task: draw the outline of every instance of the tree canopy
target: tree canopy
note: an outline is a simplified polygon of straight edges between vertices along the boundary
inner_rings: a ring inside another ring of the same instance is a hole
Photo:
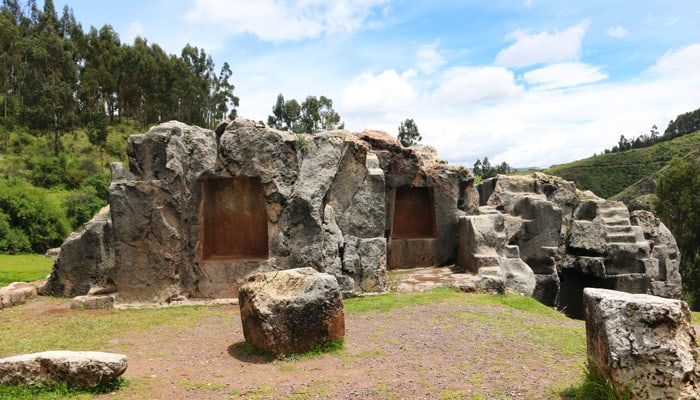
[[[43,8],[39,9],[34,0],[28,0],[24,7],[16,0],[3,0],[0,10],[0,120],[5,130],[18,126],[28,128],[40,134],[51,134],[53,138],[53,153],[59,154],[62,135],[76,127],[99,126],[124,118],[133,119],[143,126],[172,119],[211,128],[222,118],[235,116],[239,100],[234,94],[234,86],[231,82],[232,71],[226,62],[217,74],[211,57],[202,49],[186,45],[179,56],[168,54],[159,46],[139,37],[131,44],[122,43],[113,28],[109,25],[84,31],[69,7],[64,7],[59,17],[52,0],[45,0]],[[6,150],[8,138],[6,133],[0,146]]]
[[[272,115],[268,116],[268,125],[273,128],[300,133],[316,133],[328,130],[337,129],[341,129],[345,126],[341,121],[341,117],[333,108],[333,101],[329,98],[322,96],[318,98],[314,96],[308,96],[301,104],[295,99],[286,100],[282,94],[279,94],[272,109]]]
[[[656,191],[657,199],[655,206],[656,213],[668,227],[674,235],[681,252],[681,272],[686,299],[691,303],[694,309],[698,309],[700,305],[700,195],[700,155],[693,154],[689,157],[676,158],[663,171],[658,178]]]
[[[418,143],[422,140],[422,136],[420,135],[419,130],[416,124],[413,119],[406,119],[401,122],[398,128],[398,133],[397,137],[400,142],[404,147],[408,147]]]

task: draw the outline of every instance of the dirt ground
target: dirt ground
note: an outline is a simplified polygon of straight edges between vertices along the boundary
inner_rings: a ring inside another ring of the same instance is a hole
[[[506,398],[525,399],[558,398],[562,389],[577,382],[583,374],[583,359],[578,342],[575,350],[550,342],[554,337],[536,337],[542,325],[545,336],[558,331],[572,331],[576,341],[583,340],[582,322],[529,313],[502,306],[488,306],[452,301],[436,304],[419,305],[383,311],[351,313],[346,318],[346,340],[342,351],[309,358],[281,360],[270,360],[254,354],[245,346],[237,306],[226,306],[224,315],[207,317],[192,328],[173,329],[165,324],[144,334],[130,334],[111,340],[111,347],[102,350],[124,352],[130,357],[129,368],[125,376],[131,381],[130,385],[118,393],[102,396],[106,399],[280,399],[491,399]]]

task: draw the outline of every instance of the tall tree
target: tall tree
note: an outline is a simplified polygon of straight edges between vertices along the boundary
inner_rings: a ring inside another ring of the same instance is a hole
[[[655,207],[657,214],[673,233],[677,241],[681,254],[681,272],[685,295],[693,305],[693,309],[700,307],[700,195],[700,153],[683,159],[674,159],[663,171],[658,178],[656,192],[657,200]]]
[[[272,108],[272,114],[268,118],[268,124],[276,129],[292,131],[298,133],[317,133],[326,130],[341,129],[345,126],[341,121],[341,117],[333,108],[333,101],[325,96],[321,96],[318,98],[309,95],[301,105],[294,99],[285,101],[283,94],[279,94],[275,104]]]
[[[416,124],[413,119],[406,119],[400,123],[398,130],[398,139],[404,147],[408,147],[418,143],[422,140],[422,136],[420,135],[419,130]]]

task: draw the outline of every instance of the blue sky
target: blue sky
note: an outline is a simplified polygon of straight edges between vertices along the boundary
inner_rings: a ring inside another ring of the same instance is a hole
[[[281,0],[123,0],[119,2],[84,0],[55,1],[58,8],[68,3],[83,26],[111,24],[127,43],[138,34],[176,54],[187,43],[205,48],[219,66],[228,60],[234,73],[234,84],[241,99],[240,116],[265,120],[278,93],[300,99],[308,95],[329,95],[350,130],[379,129],[395,134],[399,122],[405,118],[415,118],[426,144],[434,145],[447,160],[469,165],[482,156],[516,166],[545,166],[588,156],[612,146],[621,135],[645,134],[654,123],[662,129],[677,114],[700,107],[700,1],[584,1],[524,0],[503,1]]]

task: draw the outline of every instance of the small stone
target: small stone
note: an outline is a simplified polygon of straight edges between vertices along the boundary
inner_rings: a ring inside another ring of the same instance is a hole
[[[337,281],[332,275],[318,272],[311,268],[301,268],[289,270],[256,274],[250,276],[239,292],[240,311],[245,339],[252,345],[276,355],[308,352],[317,346],[343,339],[345,332],[344,311],[341,294]]]
[[[84,296],[77,296],[71,300],[70,309],[110,309],[114,307],[115,300],[113,296],[107,295],[86,295]]]
[[[66,383],[71,386],[82,388],[89,388],[108,383],[120,376],[127,370],[128,360],[125,355],[111,353],[95,352],[49,351],[4,358],[0,359],[0,384],[17,384],[28,385]]]

